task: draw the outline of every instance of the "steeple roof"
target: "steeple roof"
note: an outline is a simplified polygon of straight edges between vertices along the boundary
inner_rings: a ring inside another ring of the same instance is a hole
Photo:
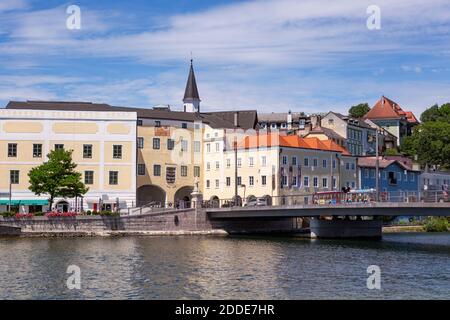
[[[200,101],[199,95],[196,82],[193,66],[193,62],[191,58],[191,61],[190,70],[187,82],[184,96],[183,100],[184,102],[191,101]]]

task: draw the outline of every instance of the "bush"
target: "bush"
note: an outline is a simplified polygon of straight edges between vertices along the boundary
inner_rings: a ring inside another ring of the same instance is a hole
[[[46,214],[43,212],[36,212],[35,211],[34,216],[43,216]]]
[[[428,217],[423,227],[428,232],[447,232],[450,226],[448,219],[444,217]]]
[[[92,215],[92,211],[91,210],[87,210],[86,213],[88,215]]]
[[[119,213],[117,212],[105,211],[101,211],[100,214],[102,216],[119,216]]]
[[[15,213],[13,212],[3,212],[1,213],[0,214],[0,215],[4,217],[4,218],[11,217],[15,216]]]

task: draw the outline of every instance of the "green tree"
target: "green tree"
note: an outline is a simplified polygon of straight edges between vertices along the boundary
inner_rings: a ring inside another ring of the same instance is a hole
[[[450,122],[438,121],[427,121],[418,126],[410,137],[405,138],[402,143],[401,151],[410,156],[417,155],[419,163],[423,165],[427,164],[430,165],[435,165],[443,169],[450,168]]]
[[[445,122],[450,123],[450,103],[442,104],[440,108],[437,103],[424,111],[421,115],[420,119],[422,122],[435,121],[441,121]]]
[[[362,118],[366,113],[370,111],[370,107],[369,107],[368,103],[360,103],[360,104],[352,106],[349,110],[348,112],[351,117],[358,118]]]
[[[48,161],[39,166],[32,168],[28,175],[30,184],[29,189],[37,195],[46,194],[49,196],[49,204],[51,209],[55,197],[69,197],[69,198],[83,195],[89,190],[83,183],[81,173],[75,171],[76,165],[72,160],[72,151],[58,150],[54,150],[47,155]]]

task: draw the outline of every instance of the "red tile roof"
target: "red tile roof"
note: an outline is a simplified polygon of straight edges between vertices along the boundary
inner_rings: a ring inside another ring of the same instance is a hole
[[[243,141],[240,145],[240,148],[244,148],[246,149],[260,147],[268,147],[275,146],[296,148],[311,149],[329,151],[339,152],[345,155],[351,155],[348,151],[331,140],[321,140],[315,137],[307,138],[302,138],[296,135],[282,135],[275,133],[271,133],[269,134],[258,134],[250,136],[245,137]]]
[[[397,119],[406,118],[408,122],[413,123],[419,123],[415,117],[412,112],[408,111],[405,112],[397,103],[383,96],[376,103],[370,111],[364,115],[364,118],[371,119]]]

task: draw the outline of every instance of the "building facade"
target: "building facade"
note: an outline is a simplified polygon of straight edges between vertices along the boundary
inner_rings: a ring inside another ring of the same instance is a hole
[[[90,190],[79,203],[75,203],[75,199],[55,199],[55,208],[66,211],[79,207],[88,210],[111,210],[133,206],[136,202],[135,192],[136,188],[136,112],[93,112],[49,110],[35,110],[31,109],[0,109],[0,211],[5,211],[10,204],[9,191],[11,187],[11,203],[14,209],[21,212],[36,211],[45,211],[49,208],[46,195],[37,196],[29,190],[28,173],[31,169],[45,162],[49,151],[60,148],[73,151],[72,157],[77,166],[76,170],[82,173],[83,181]],[[39,102],[28,102],[36,106]]]
[[[417,196],[420,189],[420,171],[414,170],[403,163],[396,160],[391,160],[380,158],[379,161],[379,190],[382,194],[385,193],[393,201],[404,201],[408,195],[413,194]],[[376,157],[363,157],[358,159],[358,164],[360,183],[362,189],[376,189]]]

